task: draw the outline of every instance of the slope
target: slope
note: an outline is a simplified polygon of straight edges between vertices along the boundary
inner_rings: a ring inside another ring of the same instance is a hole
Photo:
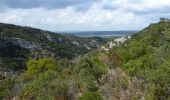
[[[32,27],[19,26],[10,24],[0,23],[0,64],[1,68],[7,68],[15,70],[19,69],[24,66],[24,62],[29,58],[51,57],[54,57],[59,59],[64,58],[71,59],[78,56],[82,55],[95,49],[101,45],[107,42],[107,39],[103,38],[96,37],[90,38],[82,38],[70,35],[65,35],[47,31],[39,29],[31,28]]]

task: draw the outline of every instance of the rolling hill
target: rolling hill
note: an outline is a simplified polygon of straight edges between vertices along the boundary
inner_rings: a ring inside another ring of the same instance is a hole
[[[85,38],[77,37],[78,36],[60,34],[43,30],[29,27],[19,26],[10,24],[0,23],[0,61],[1,66],[10,68],[15,69],[15,70],[21,68],[21,66],[24,66],[24,63],[26,59],[31,58],[50,57],[48,56],[54,57],[59,59],[64,58],[71,59],[75,57],[77,57],[93,50],[97,48],[108,41],[107,39],[98,37]]]

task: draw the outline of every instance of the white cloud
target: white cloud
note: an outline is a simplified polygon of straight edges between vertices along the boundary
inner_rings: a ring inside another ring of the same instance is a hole
[[[13,9],[9,8],[2,12],[0,12],[0,22],[16,24],[29,26],[46,29],[47,30],[57,31],[70,30],[135,30],[140,29],[146,27],[149,23],[159,21],[157,20],[161,17],[168,17],[170,16],[170,12],[169,10],[165,11],[167,7],[170,7],[170,0],[138,0],[140,1],[132,0],[102,0],[101,2],[97,2],[92,5],[87,11],[77,11],[74,6],[61,9],[53,9],[37,8],[23,9],[19,8]]]

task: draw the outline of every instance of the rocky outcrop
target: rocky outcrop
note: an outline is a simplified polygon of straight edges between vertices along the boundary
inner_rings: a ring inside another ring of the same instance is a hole
[[[123,43],[132,37],[129,36],[123,36],[123,37],[113,40],[119,45],[123,44]]]
[[[23,48],[30,49],[41,49],[41,46],[38,44],[33,42],[27,41],[23,39],[17,38],[12,38],[4,37],[0,37],[0,48],[3,48],[7,46],[9,44],[7,43],[12,43],[16,45],[18,45]]]
[[[54,37],[49,34],[46,34],[47,41],[48,40],[52,42],[59,43],[66,43],[68,42],[64,40],[64,39],[59,37],[57,38]]]
[[[74,45],[79,46],[80,44],[80,43],[76,41],[74,41],[70,42]]]
[[[0,68],[0,75],[5,77],[8,76],[12,76],[16,73],[14,71],[9,69],[5,69],[1,67]]]
[[[121,37],[109,42],[105,45],[100,47],[100,50],[103,51],[109,51],[112,47],[120,45],[124,43],[132,37],[128,36],[124,36],[122,37]]]
[[[0,48],[5,48],[8,44],[9,40],[8,42],[5,38],[0,37]]]

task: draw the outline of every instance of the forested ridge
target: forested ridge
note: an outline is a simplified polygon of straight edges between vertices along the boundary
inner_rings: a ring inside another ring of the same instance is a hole
[[[170,100],[170,21],[165,19],[161,19],[160,22],[156,23],[150,25],[144,29],[138,32],[133,34],[130,39],[121,44],[113,46],[110,50],[104,51],[99,48],[93,51],[87,53],[79,57],[72,59],[57,58],[49,56],[50,57],[31,58],[26,61],[26,69],[16,73],[15,75],[6,77],[0,81],[0,98],[6,100],[10,99],[29,100],[141,100]]]

